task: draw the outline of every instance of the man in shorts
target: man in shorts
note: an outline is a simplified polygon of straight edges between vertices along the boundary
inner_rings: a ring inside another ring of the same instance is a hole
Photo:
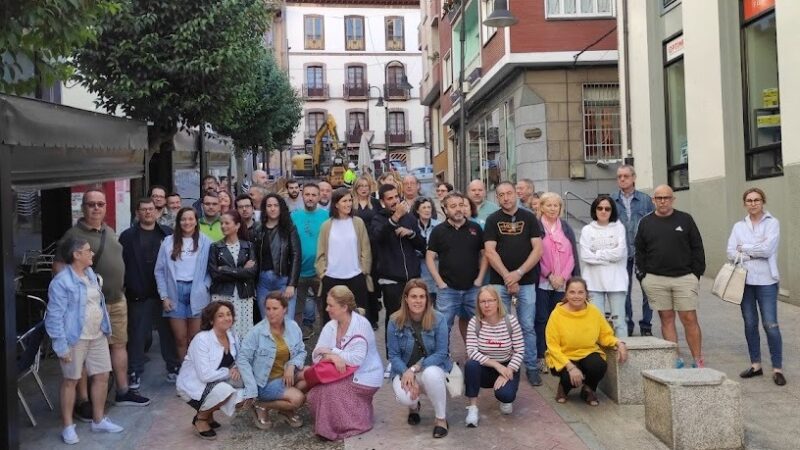
[[[652,197],[655,205],[655,211],[641,219],[634,243],[637,277],[648,297],[651,308],[659,313],[663,338],[677,343],[677,333],[675,323],[676,312],[684,327],[686,340],[694,360],[693,367],[704,367],[704,362],[701,350],[701,331],[697,317],[699,279],[705,271],[705,261],[703,244],[700,232],[690,214],[673,209],[674,196],[672,189],[666,185],[660,185],[655,189]],[[680,368],[684,366],[684,361],[679,357],[675,366]]]
[[[474,314],[478,289],[482,284],[488,264],[483,255],[483,231],[478,223],[466,219],[462,206],[466,199],[461,193],[451,192],[442,201],[447,220],[432,229],[426,255],[426,264],[438,288],[436,309],[444,315],[450,330],[456,315],[460,315],[459,329],[465,341],[467,324]],[[438,267],[436,262],[438,257]]]
[[[102,292],[104,296],[111,326],[111,334],[108,338],[115,385],[116,389],[115,404],[122,406],[146,406],[150,404],[150,400],[129,389],[127,344],[128,340],[128,313],[127,302],[123,291],[125,266],[122,254],[123,249],[114,230],[105,223],[107,203],[104,192],[92,188],[84,193],[82,204],[83,217],[63,235],[62,241],[67,238],[79,238],[87,241],[94,253],[93,269],[102,279]],[[80,420],[87,421],[91,419],[87,381],[85,375],[78,386],[78,401],[76,405],[76,412]],[[55,267],[56,271],[64,266],[62,262]]]

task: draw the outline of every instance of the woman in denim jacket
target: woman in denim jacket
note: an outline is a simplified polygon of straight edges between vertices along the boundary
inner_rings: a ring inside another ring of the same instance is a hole
[[[387,355],[392,367],[393,390],[399,403],[409,408],[408,423],[414,426],[420,422],[419,412],[420,408],[419,395],[425,393],[433,403],[435,415],[434,438],[442,438],[448,434],[448,424],[446,418],[446,401],[447,397],[446,380],[453,363],[450,359],[448,347],[449,337],[447,324],[443,316],[435,310],[431,302],[427,286],[421,279],[410,279],[404,289],[400,309],[391,316],[388,328],[388,342]]]
[[[260,429],[269,429],[272,425],[267,413],[271,409],[277,410],[276,419],[284,422],[294,429],[303,425],[302,420],[295,411],[304,404],[307,387],[302,377],[302,370],[307,353],[302,338],[302,332],[297,323],[287,317],[288,301],[280,290],[267,293],[264,306],[266,318],[252,328],[243,341],[237,359],[237,364],[245,386],[244,398],[254,402],[253,416],[255,426]]]
[[[45,319],[45,328],[51,339],[54,352],[58,355],[64,379],[61,386],[62,440],[69,445],[79,443],[73,420],[73,412],[77,384],[85,367],[88,375],[92,377],[91,390],[93,421],[91,425],[91,431],[120,432],[124,429],[103,416],[107,393],[108,375],[111,370],[111,362],[107,337],[111,334],[110,320],[98,278],[91,268],[94,254],[87,241],[79,238],[69,238],[64,241],[59,250],[67,266],[53,278],[49,286],[47,313]]]

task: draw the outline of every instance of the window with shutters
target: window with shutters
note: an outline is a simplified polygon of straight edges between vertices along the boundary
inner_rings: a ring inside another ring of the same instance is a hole
[[[405,49],[404,34],[404,17],[387,17],[385,26],[386,30],[386,51],[402,51]]]
[[[304,15],[304,25],[305,47],[306,50],[324,50],[325,47],[324,42],[324,20],[322,16],[316,15]]]
[[[346,16],[344,20],[345,22],[345,50],[365,50],[365,31],[364,16]]]

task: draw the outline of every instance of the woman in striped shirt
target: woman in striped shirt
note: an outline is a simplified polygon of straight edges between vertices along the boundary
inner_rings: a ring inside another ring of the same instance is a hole
[[[519,370],[524,356],[524,343],[520,326],[515,316],[507,314],[496,290],[490,286],[483,286],[478,293],[476,313],[467,326],[466,347],[468,360],[465,365],[465,394],[471,404],[467,408],[466,426],[477,427],[479,415],[477,404],[478,393],[481,388],[493,388],[495,396],[500,403],[500,411],[504,414],[511,414],[519,383]]]

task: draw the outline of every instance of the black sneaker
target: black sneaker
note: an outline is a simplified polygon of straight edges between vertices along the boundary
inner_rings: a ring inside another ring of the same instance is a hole
[[[526,373],[529,383],[533,386],[541,386],[543,382],[539,373],[538,366],[537,368],[527,369]]]
[[[141,379],[141,378],[137,373],[133,372],[128,377],[129,381],[128,385],[129,389],[136,390],[140,389]]]
[[[641,329],[641,336],[653,336],[651,329]]]
[[[74,417],[81,421],[81,422],[88,423],[92,422],[93,418],[92,411],[92,406],[90,401],[84,401],[80,402],[76,402],[74,409]]]
[[[123,394],[117,394],[115,398],[115,404],[119,406],[137,406],[142,407],[150,405],[150,399],[139,395],[133,391],[129,389],[127,393]]]

